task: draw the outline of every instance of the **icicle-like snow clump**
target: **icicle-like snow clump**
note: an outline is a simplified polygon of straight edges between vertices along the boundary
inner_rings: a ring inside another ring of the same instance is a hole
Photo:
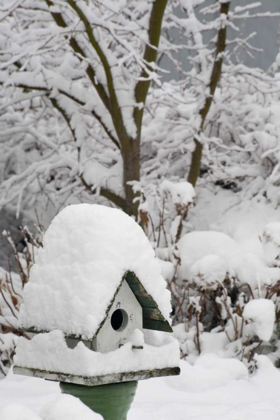
[[[251,322],[251,326],[254,332],[259,338],[260,340],[269,341],[272,335],[275,319],[275,307],[274,303],[270,300],[266,299],[254,299],[247,303],[244,309],[243,315],[244,319]]]

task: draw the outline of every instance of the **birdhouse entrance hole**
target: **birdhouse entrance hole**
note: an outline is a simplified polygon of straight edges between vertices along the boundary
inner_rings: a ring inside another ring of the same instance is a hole
[[[111,324],[112,328],[116,331],[121,331],[125,329],[128,323],[128,316],[126,312],[122,309],[118,309],[114,311],[111,317]]]

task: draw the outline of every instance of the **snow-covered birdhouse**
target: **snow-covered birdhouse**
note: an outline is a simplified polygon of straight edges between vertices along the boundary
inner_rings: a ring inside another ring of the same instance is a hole
[[[24,303],[21,308],[19,320],[20,328],[32,335],[31,341],[20,337],[16,353],[14,372],[43,378],[92,386],[108,383],[144,379],[155,376],[178,375],[179,350],[177,341],[165,332],[173,332],[169,323],[170,303],[170,295],[160,271],[160,267],[150,243],[142,230],[134,220],[121,211],[98,205],[79,204],[67,207],[55,217],[44,237],[44,247],[40,249],[24,292]],[[162,331],[155,336],[150,333],[145,335],[145,330]]]

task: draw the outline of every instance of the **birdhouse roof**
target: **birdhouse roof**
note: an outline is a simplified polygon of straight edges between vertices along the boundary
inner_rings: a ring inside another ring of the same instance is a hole
[[[35,263],[31,270],[30,279],[24,290],[24,303],[21,307],[19,321],[20,327],[26,330],[44,331],[61,330],[67,335],[90,339],[94,337],[105,319],[122,281],[126,280],[143,310],[143,328],[170,331],[172,330],[168,323],[170,310],[170,292],[166,289],[166,283],[161,274],[160,267],[153,250],[144,232],[133,219],[121,211],[99,205],[80,204],[66,207],[53,220],[44,237],[44,247],[38,250]]]

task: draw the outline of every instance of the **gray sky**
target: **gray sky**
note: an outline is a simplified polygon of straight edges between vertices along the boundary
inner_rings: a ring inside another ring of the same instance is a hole
[[[256,33],[255,37],[249,42],[254,46],[263,51],[252,51],[253,57],[251,57],[243,51],[239,53],[238,57],[241,62],[251,67],[259,67],[265,70],[267,70],[274,61],[279,50],[280,36],[280,17],[261,17],[258,18],[234,21],[240,30],[239,34],[230,28],[228,32],[228,38],[229,40],[237,36],[241,38],[245,38],[254,31]],[[280,13],[280,0],[262,0],[262,6],[251,11],[250,13],[276,12]],[[179,74],[167,58],[163,58],[161,64],[162,67],[170,71],[170,75],[165,75],[164,80],[179,79]],[[189,69],[189,60],[187,52],[183,52],[176,57],[181,60],[185,69]],[[231,0],[231,9],[239,5],[243,6],[249,3],[249,0]],[[175,42],[182,43],[177,32],[173,31],[170,36],[174,37]],[[217,0],[208,0],[209,5]],[[211,38],[211,34],[208,34],[208,38]]]

